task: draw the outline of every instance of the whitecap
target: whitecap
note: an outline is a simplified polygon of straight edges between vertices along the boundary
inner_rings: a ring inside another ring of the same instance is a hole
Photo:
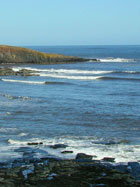
[[[101,58],[97,60],[100,62],[133,62],[136,60],[132,59],[118,58]]]
[[[86,70],[70,69],[52,69],[54,68],[50,69],[40,69],[28,67],[20,68],[22,67],[16,67],[18,68],[13,68],[13,71],[18,71],[24,69],[29,70],[43,72],[54,73],[58,73],[73,74],[102,74],[113,73],[113,71],[109,71],[97,70]]]
[[[19,130],[16,128],[7,128],[9,127],[6,128],[2,127],[4,128],[0,128],[0,132],[6,133],[9,132],[15,132]],[[9,115],[9,114],[8,113],[8,115]]]
[[[2,81],[7,82],[13,82],[22,83],[35,84],[45,84],[47,82],[35,81],[27,81],[19,80],[5,79],[1,79]]]
[[[8,139],[8,143],[10,144],[19,145],[27,145],[27,141],[22,141],[18,140]]]
[[[94,80],[102,78],[102,76],[69,76],[65,75],[51,74],[40,73],[36,73],[37,75],[47,77],[56,78],[63,79],[67,79],[82,80]]]
[[[125,71],[125,73],[136,74],[140,74],[140,71]]]
[[[24,137],[22,136],[27,136],[29,134],[25,133],[21,133],[17,136]]]
[[[102,141],[102,139],[100,139],[100,140],[95,137],[75,137],[71,136],[67,137],[63,136],[65,137],[48,138],[46,139],[36,138],[25,141],[22,141],[10,139],[8,141],[10,145],[16,147],[14,146],[20,147],[21,145],[26,146],[27,146],[29,142],[43,142],[43,146],[41,146],[41,150],[43,151],[47,151],[49,155],[59,158],[63,158],[74,159],[77,153],[83,153],[91,155],[96,155],[97,159],[99,160],[105,157],[110,157],[115,158],[116,163],[121,162],[139,161],[140,150],[140,146],[139,145],[121,144],[113,144],[109,145],[103,144],[97,144],[96,141]],[[50,148],[50,145],[59,144],[59,143],[69,145],[63,150],[70,150],[74,152],[71,154],[65,155],[61,153],[62,149],[54,149]],[[94,140],[95,144],[93,142]]]
[[[69,137],[57,137],[53,139],[47,139],[43,140],[43,145],[48,145],[61,144],[65,144],[69,146],[64,149],[66,150],[70,150],[74,152],[71,154],[66,155],[62,155],[61,152],[63,150],[55,150],[50,148],[44,147],[44,149],[47,149],[48,153],[57,157],[70,158],[75,158],[76,154],[79,153],[83,153],[92,155],[96,155],[98,160],[99,160],[105,157],[114,157],[116,162],[121,162],[138,161],[139,159],[140,150],[140,146],[136,145],[138,146],[127,144],[103,144],[98,144],[95,142],[102,141],[102,139],[99,140],[98,138],[94,137],[75,137],[71,136]],[[40,139],[37,141],[41,141]],[[93,142],[94,140],[95,144]]]
[[[12,70],[16,72],[17,72],[23,69],[24,68],[18,67],[13,67]]]

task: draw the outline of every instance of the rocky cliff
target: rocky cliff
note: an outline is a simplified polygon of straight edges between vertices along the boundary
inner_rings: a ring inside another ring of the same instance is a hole
[[[30,49],[19,47],[8,46],[4,45],[0,45],[0,64],[5,63],[28,63],[43,64],[64,63],[71,62],[69,63],[75,62],[79,62],[86,61],[89,59],[84,59],[79,57],[67,56],[65,56],[61,54],[49,54],[32,50]]]

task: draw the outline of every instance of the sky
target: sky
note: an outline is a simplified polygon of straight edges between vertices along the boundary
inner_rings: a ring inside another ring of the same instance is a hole
[[[140,0],[21,0],[0,0],[0,44],[11,45],[23,46],[34,45],[140,45]]]

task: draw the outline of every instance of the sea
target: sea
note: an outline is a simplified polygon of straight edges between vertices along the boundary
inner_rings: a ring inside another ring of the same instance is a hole
[[[65,158],[70,159],[75,157],[77,153],[83,153],[95,156],[97,160],[106,157],[114,157],[116,162],[126,162],[135,161],[140,162],[140,45],[126,46],[99,46],[92,45],[88,46],[26,46],[29,48],[43,52],[50,53],[55,53],[76,56],[91,59],[87,62],[67,64],[48,65],[26,64],[9,66],[15,71],[23,69],[36,70],[38,76],[0,76],[0,162],[16,159],[25,156],[29,153],[36,158],[48,157]],[[67,148],[52,149],[50,146],[56,144],[66,144]],[[70,154],[62,154],[62,151],[74,151]],[[40,143],[37,145],[29,145],[29,143]],[[94,63],[93,58],[99,59]]]

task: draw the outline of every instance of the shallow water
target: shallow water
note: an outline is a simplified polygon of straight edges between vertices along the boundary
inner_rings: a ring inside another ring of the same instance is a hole
[[[39,71],[38,76],[27,77],[13,76],[1,77],[0,86],[0,144],[1,148],[0,161],[2,161],[19,157],[24,153],[16,150],[21,147],[28,147],[27,142],[43,142],[43,145],[33,146],[35,156],[40,157],[49,154],[61,157],[70,158],[74,158],[76,153],[81,152],[89,154],[96,155],[98,159],[108,156],[115,157],[117,162],[124,161],[139,161],[140,149],[140,116],[139,112],[140,106],[140,46],[79,46],[43,47],[39,46],[31,48],[50,53],[62,53],[66,55],[72,55],[84,57],[102,59],[102,62],[89,62],[72,64],[50,65],[34,65],[14,66],[12,70],[17,71],[21,69],[31,69]],[[63,143],[68,145],[67,150],[74,150],[73,154],[66,155],[60,154],[64,149],[53,150],[48,146],[57,143]]]

